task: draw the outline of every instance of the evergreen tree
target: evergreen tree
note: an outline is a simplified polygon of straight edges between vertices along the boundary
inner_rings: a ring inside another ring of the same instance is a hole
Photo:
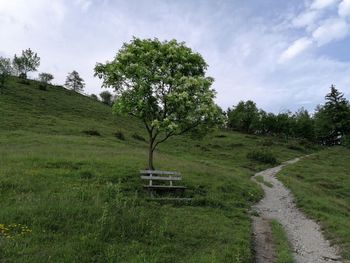
[[[324,106],[319,106],[316,111],[315,117],[316,127],[317,136],[319,140],[326,144],[339,144],[342,137],[350,133],[350,106],[348,101],[344,98],[344,94],[340,92],[332,84],[330,93],[325,96],[326,102]]]

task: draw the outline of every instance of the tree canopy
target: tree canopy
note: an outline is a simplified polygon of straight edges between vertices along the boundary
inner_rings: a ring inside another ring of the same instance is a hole
[[[74,70],[70,73],[69,73],[66,79],[65,86],[69,89],[71,89],[76,92],[82,92],[85,85],[84,80],[80,77],[78,72]]]
[[[28,72],[37,71],[37,69],[40,65],[40,57],[34,52],[29,48],[29,49],[24,50],[23,49],[22,54],[19,58],[16,54],[13,60],[13,65],[15,69],[20,77],[27,78],[27,74]]]
[[[1,94],[4,87],[5,82],[7,77],[12,74],[12,70],[11,61],[9,58],[6,58],[0,57],[0,92]]]
[[[316,129],[318,140],[326,144],[338,144],[341,138],[350,134],[350,106],[349,101],[344,98],[344,94],[340,92],[332,85],[331,90],[325,97],[326,101],[325,105],[318,107],[315,115]]]
[[[95,68],[95,75],[103,80],[103,86],[114,88],[118,97],[113,107],[114,112],[132,115],[142,120],[149,135],[149,168],[153,170],[153,152],[158,145],[172,136],[182,134],[193,129],[205,129],[214,123],[218,115],[218,109],[214,102],[215,92],[211,87],[214,78],[205,76],[207,65],[202,56],[175,40],[161,42],[157,39],[145,39],[133,38],[131,42],[123,45],[113,60],[104,64],[98,63]]]
[[[48,73],[45,73],[43,72],[38,75],[40,76],[38,76],[40,81],[46,84],[49,84],[54,78],[52,74]]]
[[[104,91],[99,94],[99,95],[101,98],[103,103],[107,105],[110,105],[111,107],[113,99],[113,95],[108,91]]]

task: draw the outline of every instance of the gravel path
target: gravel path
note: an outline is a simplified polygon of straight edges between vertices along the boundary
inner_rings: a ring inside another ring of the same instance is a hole
[[[283,166],[297,162],[300,159],[294,159],[274,168],[269,169],[256,174],[253,179],[258,183],[255,179],[256,176],[262,176],[264,180],[272,184],[274,187],[268,187],[260,183],[265,192],[265,197],[256,205],[252,208],[264,219],[277,219],[283,226],[292,245],[294,252],[294,259],[299,263],[313,263],[336,262],[342,262],[336,248],[332,247],[328,241],[323,236],[319,225],[313,221],[309,219],[295,206],[294,199],[290,191],[278,180],[273,176],[281,170]],[[257,217],[253,217],[253,226],[254,242],[255,246],[259,246],[258,240],[266,239],[266,235],[269,236],[269,230],[263,231],[255,231],[264,226],[259,226],[259,221]],[[256,257],[256,262],[273,262],[262,258],[265,256],[258,253],[265,248],[255,247]]]

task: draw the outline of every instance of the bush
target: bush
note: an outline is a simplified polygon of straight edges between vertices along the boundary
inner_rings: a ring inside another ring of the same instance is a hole
[[[92,172],[88,171],[81,171],[79,174],[81,179],[91,179],[95,176],[94,175]]]
[[[39,87],[39,90],[46,91],[47,89],[47,85],[43,83],[40,83],[38,87]]]
[[[265,139],[262,143],[263,146],[271,146],[275,144],[273,140],[270,138],[269,139]]]
[[[262,150],[252,151],[247,154],[247,158],[251,160],[256,161],[263,163],[270,164],[276,164],[278,163],[276,158],[273,154],[273,153],[267,150],[263,149]]]
[[[121,140],[125,140],[125,137],[123,133],[119,131],[114,134],[117,139]]]
[[[96,130],[86,130],[81,132],[85,133],[84,134],[92,136],[101,136],[101,134]]]
[[[219,134],[214,136],[217,138],[223,138],[227,137],[227,136],[223,134]]]
[[[303,151],[306,150],[302,147],[296,144],[292,143],[292,144],[287,145],[287,148],[293,150],[299,151]]]
[[[132,135],[132,139],[133,138],[140,141],[145,141],[147,140],[143,137],[135,133]]]
[[[30,85],[30,82],[26,79],[19,77],[18,82],[18,83],[26,85]]]
[[[318,146],[314,143],[306,139],[301,139],[303,140],[300,140],[299,144],[305,148],[305,149],[309,149],[316,150],[318,149]]]
[[[344,147],[350,148],[350,135],[347,135],[343,136],[343,137],[341,141],[341,145],[346,146]]]

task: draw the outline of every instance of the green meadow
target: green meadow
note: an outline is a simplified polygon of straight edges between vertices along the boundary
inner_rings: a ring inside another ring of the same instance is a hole
[[[160,146],[155,155],[156,169],[174,170],[182,173],[183,179],[181,183],[187,187],[184,197],[193,199],[186,202],[180,201],[158,202],[149,199],[148,193],[144,191],[138,172],[147,166],[147,151],[146,134],[141,123],[132,118],[112,115],[110,107],[90,98],[58,86],[49,86],[43,91],[37,82],[11,78],[0,100],[0,262],[7,262],[227,262],[252,262],[250,206],[263,197],[262,189],[250,179],[253,174],[272,165],[246,158],[247,154],[256,151],[267,151],[280,162],[312,152],[295,141],[218,130],[201,140],[192,135],[175,137]],[[350,227],[348,219],[349,183],[344,170],[342,174],[333,173],[331,177],[322,168],[322,181],[311,191],[326,193],[325,198],[309,196],[302,207],[314,216],[323,220],[330,231],[340,235],[349,244],[350,238],[344,227]],[[311,171],[324,164],[334,163],[329,172],[345,166],[336,165],[337,159],[345,161],[343,153],[349,155],[349,151],[335,148],[332,153],[339,157],[323,159],[329,151],[322,152],[288,169],[287,176],[279,176],[293,189],[309,190],[307,175],[303,171],[303,178],[296,177],[293,169],[300,166]],[[335,175],[347,181],[347,186],[330,181]],[[332,217],[343,218],[343,227],[332,225]],[[311,198],[316,198],[322,202],[308,205]],[[303,164],[315,160],[312,169]],[[303,202],[299,192],[295,191],[299,202]],[[327,206],[334,201],[337,205]],[[321,206],[324,212],[317,212]],[[314,210],[308,206],[319,208]]]
[[[319,152],[301,160],[300,162],[287,167],[280,172],[278,176],[293,193],[296,197],[297,204],[306,214],[320,223],[327,237],[334,243],[339,245],[343,250],[343,255],[345,259],[350,259],[350,186],[350,149],[342,147],[334,147]]]

